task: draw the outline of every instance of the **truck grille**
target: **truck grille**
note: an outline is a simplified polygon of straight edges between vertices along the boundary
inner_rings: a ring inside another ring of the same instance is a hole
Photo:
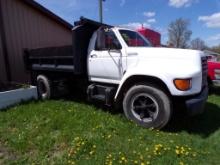
[[[208,69],[207,58],[206,57],[202,57],[201,59],[202,67],[202,87],[206,86],[207,84],[207,79]]]

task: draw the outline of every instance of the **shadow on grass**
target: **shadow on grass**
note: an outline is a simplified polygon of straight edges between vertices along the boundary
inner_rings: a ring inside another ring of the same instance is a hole
[[[211,87],[209,90],[209,94],[213,94],[218,95],[220,96],[220,87]]]
[[[70,94],[64,95],[61,97],[60,96],[55,99],[58,100],[72,101],[83,104],[90,105],[102,110],[110,113],[114,115],[115,114],[122,114],[123,112],[124,111],[120,108],[116,108],[112,106],[106,106],[103,102],[95,101],[89,101],[88,98],[87,93],[82,91],[86,91],[85,90],[81,90],[76,88],[70,90],[72,90],[72,91],[68,93]]]
[[[169,126],[164,131],[175,132],[185,131],[192,134],[196,134],[199,135],[204,138],[208,137],[220,128],[220,107],[214,104],[208,102],[206,105],[205,110],[205,112],[201,115],[194,117],[189,117],[184,115],[175,117],[169,124]]]

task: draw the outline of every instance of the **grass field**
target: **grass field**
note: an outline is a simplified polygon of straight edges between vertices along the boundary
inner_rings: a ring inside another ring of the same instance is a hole
[[[46,164],[58,164],[95,165],[128,164],[132,165],[137,164],[141,165],[154,164],[175,164],[179,165],[188,164],[220,164],[220,95],[210,95],[206,108],[205,113],[201,116],[194,118],[181,117],[171,122],[168,128],[162,131],[150,130],[144,129],[137,126],[126,119],[122,113],[112,113],[110,110],[96,107],[88,104],[62,100],[41,102],[31,102],[0,112],[0,164]]]

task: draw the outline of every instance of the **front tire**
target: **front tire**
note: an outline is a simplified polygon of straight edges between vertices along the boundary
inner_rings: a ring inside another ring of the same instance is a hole
[[[135,85],[128,90],[124,98],[123,103],[123,107],[125,115],[127,118],[133,121],[139,125],[146,128],[151,128],[160,129],[164,127],[169,121],[171,117],[172,111],[171,101],[166,93],[151,85]]]

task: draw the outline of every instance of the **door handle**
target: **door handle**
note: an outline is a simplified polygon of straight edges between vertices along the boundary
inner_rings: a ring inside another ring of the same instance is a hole
[[[91,55],[91,58],[97,58],[97,56],[98,55],[95,54]]]

